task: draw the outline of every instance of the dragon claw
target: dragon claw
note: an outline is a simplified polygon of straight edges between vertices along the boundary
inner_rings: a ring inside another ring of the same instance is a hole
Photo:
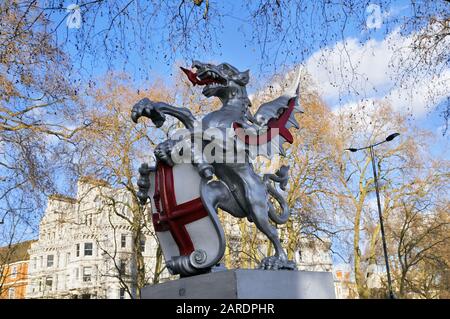
[[[150,183],[149,176],[151,170],[148,165],[147,163],[143,163],[139,169],[139,178],[137,183],[138,185],[138,191],[137,196],[141,204],[141,205],[145,205],[148,199],[149,198],[148,193],[150,187]]]
[[[212,179],[214,174],[214,170],[212,166],[208,166],[204,168],[200,171],[201,176],[208,180],[208,181]]]
[[[143,99],[136,103],[132,108],[131,117],[134,123],[137,123],[139,118],[143,116],[150,118],[157,128],[161,127],[165,123],[165,118],[164,114],[160,112],[157,108],[157,104],[153,102],[147,98],[143,98]]]
[[[266,270],[296,270],[297,268],[295,262],[282,258],[278,256],[268,256],[270,257],[266,257],[260,262],[259,267],[259,269]]]
[[[132,117],[133,122],[137,123],[138,119],[142,116],[145,115],[145,110],[151,103],[151,102],[148,98],[144,98],[138,102],[133,106],[131,114],[131,119]]]

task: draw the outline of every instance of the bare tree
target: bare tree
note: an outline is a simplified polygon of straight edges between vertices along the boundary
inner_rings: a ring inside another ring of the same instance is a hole
[[[410,294],[415,294],[427,298],[435,298],[442,294],[446,289],[444,281],[446,272],[449,270],[448,257],[445,253],[445,249],[449,244],[450,239],[449,230],[450,222],[448,217],[449,201],[445,193],[449,183],[448,178],[448,172],[440,172],[444,163],[439,163],[440,169],[422,178],[418,177],[408,185],[408,189],[399,206],[395,208],[391,218],[390,228],[392,244],[396,247],[397,276],[399,297],[406,297]]]
[[[72,156],[69,141],[85,125],[79,125],[78,120],[82,107],[75,109],[74,104],[77,100],[77,92],[69,81],[70,65],[64,53],[54,45],[52,35],[47,31],[48,23],[34,6],[23,7],[16,1],[5,1],[0,4],[1,31],[0,36],[0,198],[0,218],[5,224],[0,226],[5,229],[10,221],[20,217],[23,228],[31,225],[35,230],[37,217],[42,213],[46,195],[53,193],[60,186],[55,183],[56,175],[65,169]],[[9,214],[15,214],[11,219]],[[21,239],[20,235],[15,241]]]

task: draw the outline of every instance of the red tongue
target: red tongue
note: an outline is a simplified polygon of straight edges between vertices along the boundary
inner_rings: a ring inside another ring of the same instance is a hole
[[[198,81],[196,73],[193,73],[191,70],[180,67],[182,71],[186,74],[188,78],[194,86],[197,84],[199,84],[199,79]]]
[[[186,74],[188,78],[194,86],[197,85],[206,85],[217,81],[207,78],[203,80],[199,80],[197,77],[197,74],[192,72],[191,70],[180,67],[182,71]]]

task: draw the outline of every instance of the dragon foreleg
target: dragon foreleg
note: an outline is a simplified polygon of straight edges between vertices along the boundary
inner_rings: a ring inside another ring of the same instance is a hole
[[[189,109],[185,108],[176,107],[163,102],[154,102],[148,99],[149,98],[145,98],[137,102],[133,107],[131,116],[133,121],[137,123],[138,119],[143,116],[150,118],[157,127],[161,127],[165,121],[165,115],[170,115],[176,118],[182,122],[186,128],[190,130],[194,128],[195,117],[194,117]]]

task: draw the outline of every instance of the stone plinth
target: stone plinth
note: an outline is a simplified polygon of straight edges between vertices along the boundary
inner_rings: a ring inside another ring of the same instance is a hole
[[[332,273],[328,272],[286,271],[251,270],[242,269],[228,270],[179,279],[156,285],[143,287],[141,293],[142,299],[263,299],[335,299],[335,293]]]

